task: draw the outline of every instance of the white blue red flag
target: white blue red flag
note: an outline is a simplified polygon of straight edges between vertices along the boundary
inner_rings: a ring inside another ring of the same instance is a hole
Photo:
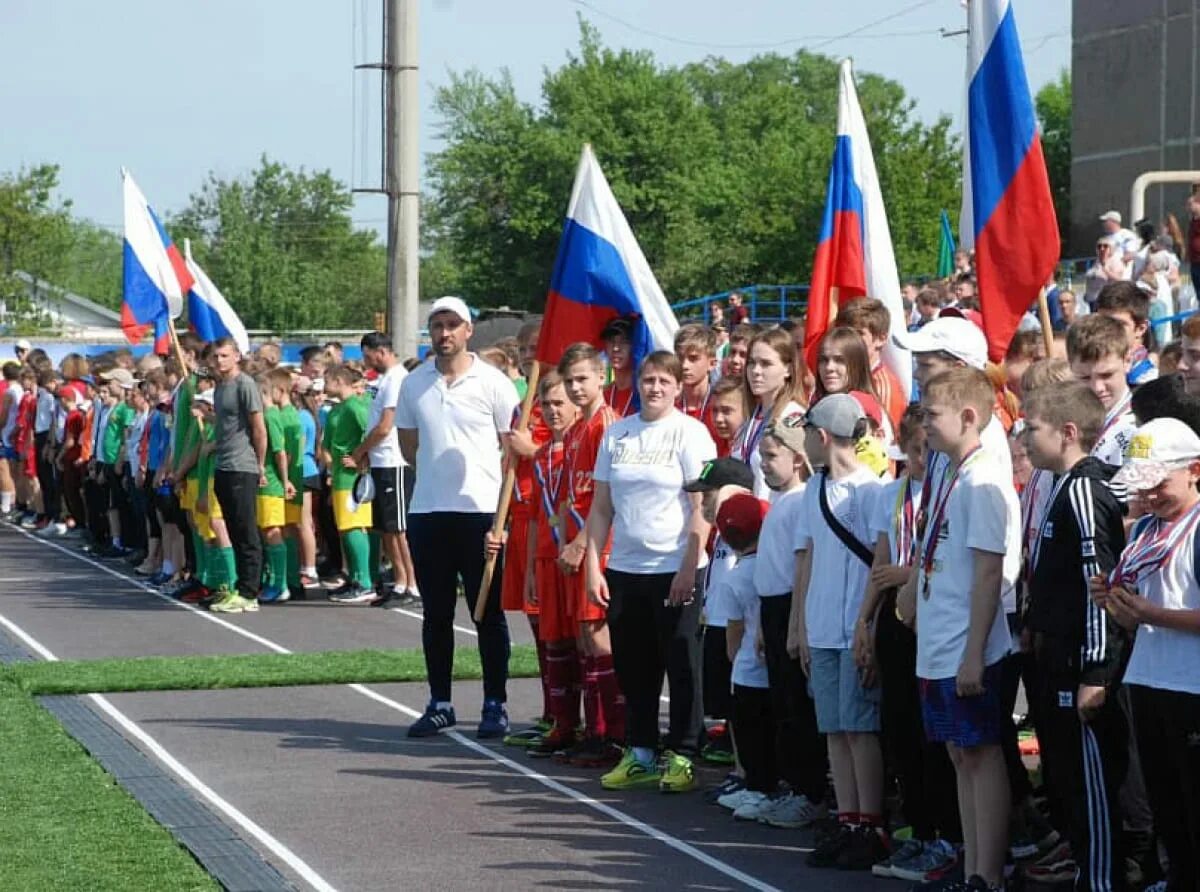
[[[858,100],[850,60],[842,60],[840,71],[837,135],[828,181],[826,201],[809,292],[805,337],[805,360],[815,370],[820,342],[835,321],[839,305],[866,294],[879,300],[889,309],[891,333],[904,338],[906,322],[892,242],[885,208],[863,114]],[[904,395],[911,391],[911,354],[889,337],[882,359],[900,382]]]
[[[548,293],[538,346],[538,360],[555,364],[568,345],[582,341],[601,346],[600,331],[615,317],[629,317],[633,323],[631,356],[636,366],[653,349],[671,349],[678,323],[601,170],[590,145],[583,147]]]
[[[964,249],[974,247],[979,298],[991,361],[1001,361],[1020,321],[1049,278],[1060,255],[1058,226],[1043,152],[1010,0],[970,0],[967,72],[967,138],[964,142],[964,182],[960,237]]]
[[[128,171],[123,170],[124,231],[122,328],[130,343],[139,343],[148,331],[154,331],[155,353],[166,353],[169,349],[169,321],[182,312],[183,296],[192,285],[192,278],[180,254]]]
[[[184,258],[187,269],[194,281],[187,294],[187,304],[188,322],[191,329],[205,341],[210,342],[223,337],[232,337],[242,353],[249,353],[249,338],[241,320],[225,298],[191,255],[190,240],[184,239]]]

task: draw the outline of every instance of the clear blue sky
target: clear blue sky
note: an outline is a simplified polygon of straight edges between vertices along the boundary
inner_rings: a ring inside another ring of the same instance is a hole
[[[159,212],[178,211],[211,171],[230,177],[252,170],[263,152],[289,165],[331,169],[342,181],[362,183],[361,160],[366,133],[367,164],[377,166],[377,98],[366,92],[370,126],[356,125],[354,63],[378,58],[380,0],[204,0],[195,4],[156,0],[3,0],[0,4],[0,122],[0,172],[46,161],[62,165],[62,194],[74,200],[77,214],[117,228],[121,220],[119,167],[128,165]],[[716,55],[739,61],[768,50],[789,53],[803,47],[855,59],[856,68],[880,73],[901,82],[927,119],[943,112],[960,116],[965,36],[943,38],[937,31],[961,29],[966,17],[959,0],[745,0],[734,4],[718,0],[420,0],[422,153],[437,149],[430,100],[450,70],[510,71],[521,98],[536,103],[543,69],[559,65],[577,44],[579,13],[598,27],[607,45],[652,50],[663,63],[676,64]],[[1070,64],[1070,0],[1013,0],[1034,91]],[[383,198],[367,196],[358,200],[355,219],[378,228],[386,211]]]

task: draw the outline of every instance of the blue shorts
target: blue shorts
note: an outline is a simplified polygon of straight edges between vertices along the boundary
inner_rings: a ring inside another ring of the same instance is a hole
[[[12,461],[19,461],[21,457],[18,452],[14,447],[3,444],[0,444],[0,459]]]
[[[918,678],[923,721],[927,739],[932,742],[945,742],[966,748],[1000,743],[1003,720],[1001,660],[985,668],[983,678],[983,694],[961,698],[956,691],[956,677],[936,680]]]
[[[808,687],[814,702],[818,729],[822,733],[871,733],[880,731],[880,689],[878,685],[868,689],[862,686],[852,651],[842,649],[812,648]]]

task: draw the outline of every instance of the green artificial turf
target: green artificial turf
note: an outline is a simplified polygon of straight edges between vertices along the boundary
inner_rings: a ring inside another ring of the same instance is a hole
[[[357,683],[415,682],[426,680],[423,653],[418,649],[311,652],[287,654],[146,657],[81,661],[36,662],[12,664],[0,668],[0,682],[7,681],[29,694],[46,695],[174,690],[190,690]],[[509,663],[512,678],[539,676],[535,648],[530,645],[514,645]],[[456,648],[454,666],[454,679],[479,679],[482,673],[477,649]]]
[[[0,682],[0,886],[24,892],[62,892],[66,890],[143,889],[167,892],[219,889],[200,865],[63,730],[56,720],[10,681]]]

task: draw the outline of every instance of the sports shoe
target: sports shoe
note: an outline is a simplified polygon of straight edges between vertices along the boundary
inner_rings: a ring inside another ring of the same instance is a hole
[[[337,590],[347,585],[349,581],[342,573],[336,573],[320,579],[320,586],[328,590]]]
[[[1022,873],[1026,880],[1042,884],[1050,885],[1070,883],[1074,884],[1078,871],[1078,867],[1074,859],[1067,859],[1047,864],[1031,864],[1023,868]]]
[[[239,613],[257,612],[259,608],[257,600],[245,598],[233,592],[229,597],[216,601],[208,607],[211,612],[232,614]]]
[[[567,751],[575,746],[576,740],[573,730],[561,732],[556,728],[540,737],[539,741],[528,747],[527,752],[530,757],[537,758],[548,758]]]
[[[509,720],[504,704],[497,700],[485,700],[482,707],[481,718],[477,728],[476,737],[480,739],[502,738],[507,734],[509,727]]]
[[[1168,886],[1166,880],[1160,880],[1144,888],[1142,892],[1167,892]]]
[[[1042,856],[1035,861],[1032,866],[1046,866],[1068,860],[1074,860],[1069,842],[1064,840],[1056,845]]]
[[[373,589],[364,589],[355,583],[349,583],[345,586],[330,592],[327,599],[334,603],[352,606],[368,606],[376,599],[377,595]]]
[[[733,751],[729,746],[729,737],[725,735],[718,738],[717,742],[710,742],[701,749],[701,758],[708,763],[720,765],[735,765],[735,759]]]
[[[993,886],[987,883],[987,881],[978,875],[972,875],[965,883],[962,888],[971,892],[1002,892],[1004,886]]]
[[[838,831],[817,843],[814,848],[806,857],[805,862],[807,866],[817,868],[828,868],[837,866],[839,857],[853,843],[857,831],[848,824],[844,823],[839,826]]]
[[[456,717],[453,707],[440,710],[432,700],[428,705],[423,715],[419,718],[408,728],[407,737],[412,738],[421,738],[434,736],[446,729],[456,726]]]
[[[901,842],[888,856],[872,865],[871,871],[874,876],[885,878],[894,878],[899,876],[894,871],[895,867],[915,858],[923,853],[925,847],[923,843],[917,840],[910,839]]]
[[[21,528],[31,530],[38,528],[37,515],[32,513],[26,513],[20,520],[19,525]]]
[[[692,760],[668,749],[663,755],[662,763],[664,768],[659,785],[660,792],[669,793],[687,792],[695,788],[696,784]]]
[[[611,769],[621,761],[624,752],[621,746],[610,740],[591,738],[585,740],[578,746],[561,755],[556,755],[554,759],[579,768],[596,768]]]
[[[889,848],[886,838],[879,828],[865,825],[856,827],[851,838],[836,858],[836,865],[840,870],[853,871],[863,871],[872,870],[873,866],[888,856]]]
[[[543,732],[531,728],[515,732],[511,732],[504,737],[502,742],[506,745],[527,748],[531,747],[539,743],[543,736]]]
[[[290,597],[289,591],[285,588],[272,587],[268,587],[263,589],[258,598],[259,604],[272,603],[282,603],[288,601]]]
[[[918,883],[925,883],[940,880],[952,874],[958,863],[958,856],[955,847],[945,839],[938,839],[924,844],[920,852],[906,860],[892,864],[891,877]]]
[[[300,586],[303,588],[315,588],[320,586],[320,581],[318,577],[306,574],[300,574]]]
[[[610,790],[632,790],[657,789],[662,776],[657,765],[644,763],[637,759],[632,748],[627,748],[617,765],[601,777],[601,787]]]
[[[705,801],[712,803],[717,803],[722,796],[745,789],[745,784],[744,779],[734,773],[730,773],[726,777],[719,785],[706,791],[704,794]]]
[[[765,793],[747,789],[743,788],[729,792],[717,798],[716,803],[721,806],[735,812],[742,807],[759,803],[769,798]]]
[[[770,808],[758,818],[759,822],[776,827],[791,829],[801,829],[809,826],[826,812],[824,808],[811,802],[806,796],[789,792],[785,795],[773,801]]]
[[[202,585],[189,586],[177,597],[182,603],[199,604],[208,601],[218,602],[225,599],[231,592],[225,587],[215,592]]]
[[[134,573],[139,576],[148,577],[152,578],[157,575],[159,571],[157,567],[144,561],[134,568]]]

